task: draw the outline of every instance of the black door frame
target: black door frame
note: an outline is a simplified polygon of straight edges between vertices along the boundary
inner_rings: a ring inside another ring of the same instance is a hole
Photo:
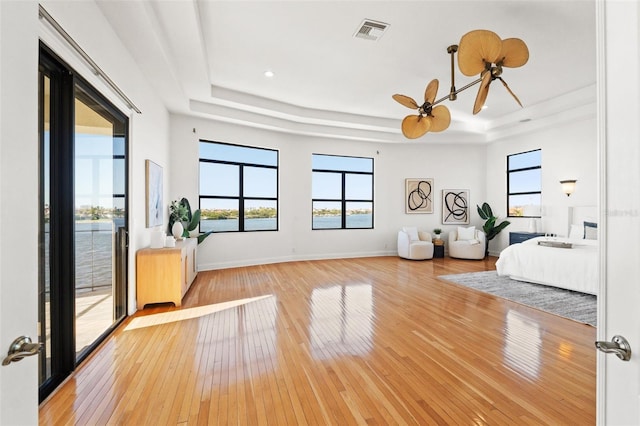
[[[128,226],[128,131],[128,117],[120,111],[41,41],[39,51],[39,105],[43,105],[44,75],[50,78],[50,158],[49,186],[50,196],[50,259],[49,263],[50,279],[51,376],[39,385],[39,397],[40,403],[74,371],[77,365],[83,360],[127,317],[127,253],[121,254],[119,271],[114,270],[114,276],[124,277],[126,282],[118,284],[123,288],[117,290],[114,302],[122,316],[97,339],[81,357],[77,357],[75,345],[75,214],[74,181],[75,87],[79,88],[99,103],[109,113],[124,123],[125,181],[125,232],[116,234],[126,239]],[[40,213],[44,212],[44,198],[42,192],[44,188],[44,128],[43,111],[39,112],[40,153]],[[39,281],[42,287],[45,280],[43,219],[41,216]],[[44,338],[45,321],[40,321],[39,335]],[[44,312],[44,300],[39,300],[39,312]],[[127,247],[126,243],[115,246]]]

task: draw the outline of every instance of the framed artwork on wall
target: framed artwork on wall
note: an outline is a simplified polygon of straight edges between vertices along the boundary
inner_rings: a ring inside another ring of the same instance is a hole
[[[163,225],[163,168],[149,159],[145,160],[146,180],[146,195],[145,199],[146,203],[146,227],[149,228]]]
[[[455,189],[446,189],[442,191],[442,224],[470,224],[469,199],[469,190]]]
[[[405,209],[406,213],[414,214],[419,213],[433,213],[433,178],[427,178],[419,179],[417,178],[407,178],[405,181]]]

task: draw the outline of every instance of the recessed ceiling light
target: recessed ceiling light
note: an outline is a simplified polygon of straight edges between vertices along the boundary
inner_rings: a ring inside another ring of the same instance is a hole
[[[484,110],[489,108],[489,106],[485,104],[485,105],[482,106],[483,111]]]
[[[264,76],[270,78],[274,76],[274,72],[270,70],[268,70],[264,72]]]

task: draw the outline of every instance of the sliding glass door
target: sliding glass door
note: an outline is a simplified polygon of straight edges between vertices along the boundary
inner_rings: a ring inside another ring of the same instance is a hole
[[[67,377],[70,373],[126,315],[127,143],[127,119],[71,69],[59,60],[43,46],[40,58],[40,126],[41,156],[40,202],[41,206],[40,236],[39,337],[45,348],[40,355],[40,395],[42,399]]]
[[[125,141],[125,123],[116,119],[103,106],[80,87],[76,86],[74,104],[75,110],[74,119],[74,203],[75,289],[75,343],[77,357],[82,356],[100,336],[124,315],[124,306],[118,303],[116,295],[116,254],[119,231],[125,227]]]

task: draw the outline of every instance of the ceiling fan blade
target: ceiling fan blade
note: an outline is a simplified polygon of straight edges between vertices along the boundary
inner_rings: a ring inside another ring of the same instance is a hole
[[[419,107],[415,100],[410,97],[403,95],[399,94],[395,94],[391,97],[402,105],[411,109],[418,109]]]
[[[513,38],[503,40],[502,45],[502,50],[499,58],[503,58],[502,63],[503,66],[513,68],[522,66],[526,64],[529,58],[529,51],[527,45],[521,39]]]
[[[502,83],[507,90],[521,107],[523,107],[522,104],[519,99],[509,87],[505,81],[500,77],[497,78],[502,82]]]
[[[502,50],[502,41],[498,35],[491,31],[485,30],[474,30],[463,35],[460,41],[458,49],[458,65],[461,72],[467,76],[472,76],[480,74],[485,68],[485,63],[493,63],[500,58],[500,54]]]
[[[432,117],[432,121],[430,131],[435,132],[439,132],[445,130],[449,127],[451,121],[451,117],[449,109],[445,105],[440,105],[433,108],[431,113]]]
[[[436,96],[439,85],[439,81],[436,79],[434,79],[430,81],[430,82],[427,86],[425,92],[425,97],[424,95],[425,102],[427,102],[432,105],[434,101]]]
[[[431,120],[426,117],[422,117],[421,115],[410,115],[403,119],[401,128],[404,136],[410,139],[418,138],[422,136],[428,132],[431,126]]]
[[[486,71],[482,76],[482,81],[479,89],[477,95],[474,105],[473,113],[474,115],[481,111],[487,97],[490,83],[492,80],[492,76],[490,71]]]

